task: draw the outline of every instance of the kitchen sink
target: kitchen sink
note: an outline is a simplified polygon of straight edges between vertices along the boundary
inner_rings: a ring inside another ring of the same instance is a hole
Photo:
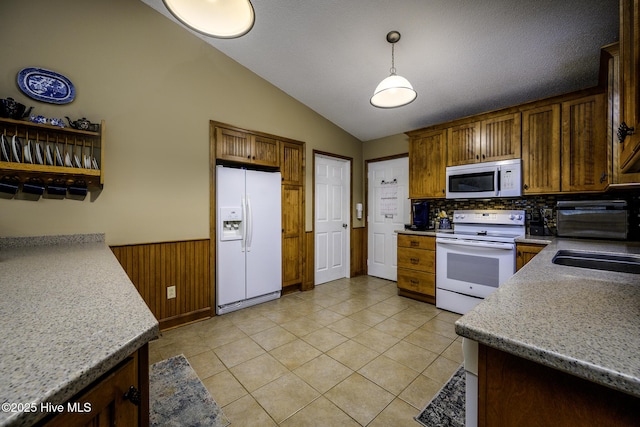
[[[555,255],[551,261],[555,264],[592,269],[603,270],[627,273],[640,274],[640,256],[611,254],[607,253],[590,252],[586,252],[567,250],[559,250]]]

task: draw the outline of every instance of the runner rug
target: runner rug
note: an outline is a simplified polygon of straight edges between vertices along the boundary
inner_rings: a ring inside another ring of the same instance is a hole
[[[187,360],[183,355],[178,355],[151,365],[149,374],[150,384],[150,425],[156,427],[225,427],[230,423],[197,375]]]
[[[417,421],[425,427],[465,427],[465,377],[464,368],[461,366],[428,404],[415,419]]]

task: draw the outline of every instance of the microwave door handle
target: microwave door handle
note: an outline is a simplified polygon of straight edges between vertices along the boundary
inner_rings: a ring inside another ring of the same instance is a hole
[[[499,166],[496,171],[496,183],[497,195],[500,195],[501,193],[501,169]]]

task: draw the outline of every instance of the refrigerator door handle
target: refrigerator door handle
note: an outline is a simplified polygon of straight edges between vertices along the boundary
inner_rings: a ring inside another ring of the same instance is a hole
[[[247,229],[247,216],[245,198],[243,198],[245,197],[241,198],[242,216],[242,226],[241,247],[241,252],[245,252],[246,241]]]
[[[246,248],[247,252],[251,251],[251,246],[253,230],[253,218],[252,214],[251,201],[249,195],[247,195],[246,200],[246,205],[247,213],[246,217],[247,225],[246,244]]]

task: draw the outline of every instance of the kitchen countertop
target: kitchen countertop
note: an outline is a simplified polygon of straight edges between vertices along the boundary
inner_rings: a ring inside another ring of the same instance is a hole
[[[557,251],[563,249],[607,252],[640,255],[640,243],[553,238],[543,250],[496,291],[456,322],[456,331],[459,335],[512,354],[636,396],[640,397],[640,301],[640,275],[587,269],[553,264],[551,260]]]
[[[0,238],[0,340],[2,347],[0,354],[0,404],[34,404],[39,409],[41,403],[61,404],[66,401],[152,339],[158,336],[158,323],[144,302],[105,242],[103,234],[50,236],[28,238]],[[0,426],[14,426],[31,425],[48,414],[41,412],[7,411],[4,405],[0,414]]]

